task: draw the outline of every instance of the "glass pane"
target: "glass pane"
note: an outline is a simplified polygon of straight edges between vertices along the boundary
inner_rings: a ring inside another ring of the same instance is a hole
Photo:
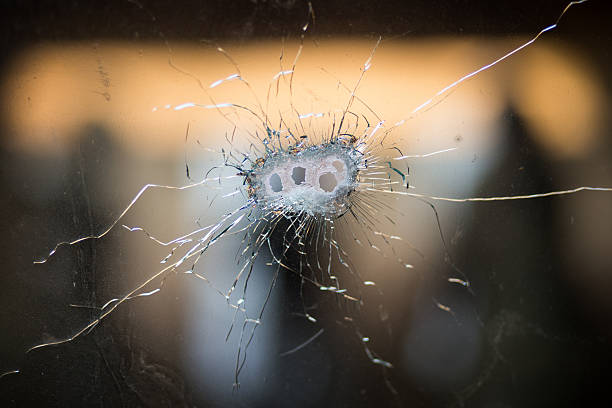
[[[126,2],[53,4],[27,1],[6,3],[1,77],[2,257],[4,268],[1,302],[0,394],[7,405],[108,406],[544,406],[585,405],[603,395],[610,354],[612,204],[609,51],[604,5],[593,2],[573,5],[553,28],[566,2],[492,4],[488,2],[335,2],[328,4],[293,2]]]

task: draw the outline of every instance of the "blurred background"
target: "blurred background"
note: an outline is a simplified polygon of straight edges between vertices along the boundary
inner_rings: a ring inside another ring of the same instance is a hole
[[[357,313],[360,333],[371,339],[371,348],[395,367],[385,372],[369,361],[353,328],[342,322],[348,306],[330,294],[306,293],[307,309],[320,320],[315,325],[304,318],[297,277],[282,273],[248,353],[239,391],[232,389],[241,322],[226,339],[234,314],[214,288],[226,290],[238,271],[235,255],[241,236],[222,241],[197,265],[215,287],[182,275],[168,277],[157,294],[127,302],[90,333],[69,343],[25,353],[31,346],[71,336],[96,316],[95,307],[121,296],[160,269],[159,262],[167,252],[142,235],[117,228],[104,238],[61,250],[44,265],[35,265],[57,242],[100,231],[116,218],[145,183],[186,185],[185,162],[195,180],[223,161],[220,152],[237,125],[235,148],[244,148],[254,120],[246,114],[229,110],[230,121],[216,109],[174,109],[185,103],[233,103],[253,108],[266,101],[273,75],[293,65],[303,24],[310,22],[295,72],[291,101],[300,112],[331,113],[344,109],[352,88],[380,35],[383,39],[358,90],[354,111],[376,124],[378,115],[388,126],[407,118],[386,140],[408,156],[455,148],[444,154],[401,162],[397,167],[408,166],[414,192],[447,197],[501,196],[562,190],[579,186],[612,186],[609,54],[612,37],[604,28],[609,14],[604,1],[593,1],[571,8],[558,27],[525,50],[472,79],[414,118],[409,113],[446,85],[515,48],[555,20],[567,3],[515,1],[507,4],[473,1],[312,2],[315,18],[309,17],[308,4],[300,1],[187,2],[134,1],[84,2],[8,1],[2,3],[0,82],[1,250],[0,371],[21,370],[0,379],[0,395],[5,406],[445,406],[510,407],[586,405],[605,396],[607,370],[611,362],[612,194],[591,192],[545,199],[465,204],[436,202],[446,250],[432,208],[417,200],[380,195],[379,231],[405,238],[390,245],[370,233],[383,254],[355,246],[350,235],[339,237],[364,280],[376,281],[378,291],[363,291],[364,305]],[[150,192],[143,197],[124,221],[168,240],[212,222],[244,203],[241,195],[222,197],[240,187],[239,180],[186,192]],[[263,303],[273,275],[265,253],[257,262],[247,293],[254,306]],[[269,99],[268,111],[290,116],[288,83]],[[252,86],[233,80],[203,92],[209,85],[238,71]],[[309,118],[307,129],[328,128],[330,115]],[[447,279],[464,276],[471,282],[470,290]],[[415,265],[408,272],[396,259]],[[232,59],[215,50],[220,45]]]

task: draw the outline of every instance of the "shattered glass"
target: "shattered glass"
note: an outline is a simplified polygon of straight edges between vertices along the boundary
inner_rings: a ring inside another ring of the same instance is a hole
[[[3,183],[6,189],[3,236],[2,396],[8,404],[144,406],[409,406],[565,406],[586,405],[607,390],[603,381],[610,362],[610,310],[612,218],[609,61],[605,52],[612,38],[602,33],[598,3],[513,4],[511,15],[474,10],[487,18],[479,22],[442,1],[439,6],[454,17],[436,16],[436,6],[390,4],[374,11],[366,1],[336,6],[347,13],[338,18],[333,5],[286,2],[256,2],[224,9],[221,2],[170,9],[162,3],[125,1],[111,11],[74,3],[83,20],[62,32],[46,13],[17,11],[10,35],[16,40],[25,22],[41,29],[11,46],[1,74]],[[110,34],[103,24],[110,15],[116,17]],[[197,32],[197,24],[210,25],[209,31]]]

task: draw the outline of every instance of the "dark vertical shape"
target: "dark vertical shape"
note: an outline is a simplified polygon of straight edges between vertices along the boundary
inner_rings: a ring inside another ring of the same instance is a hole
[[[471,226],[459,245],[455,248],[457,260],[473,285],[478,316],[484,323],[485,343],[484,358],[476,376],[458,395],[467,405],[477,407],[495,403],[526,407],[591,405],[596,400],[597,388],[605,389],[605,385],[596,379],[605,377],[611,355],[609,344],[600,340],[575,306],[575,300],[568,282],[564,279],[567,275],[555,234],[559,229],[555,223],[559,200],[549,199],[528,200],[470,204],[473,208],[472,218],[466,224]],[[556,180],[551,162],[541,152],[515,112],[510,107],[503,116],[509,127],[506,139],[507,149],[492,173],[479,188],[478,196],[492,196],[526,194],[556,190],[564,186],[564,180]],[[593,381],[586,385],[582,377],[587,374]]]

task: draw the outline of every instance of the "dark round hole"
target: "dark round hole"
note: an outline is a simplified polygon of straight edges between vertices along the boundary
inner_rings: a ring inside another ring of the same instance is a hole
[[[295,184],[298,185],[302,184],[305,180],[305,171],[306,169],[302,167],[294,167],[292,173],[292,177]]]
[[[282,191],[283,187],[281,179],[279,175],[275,173],[270,177],[269,182],[273,192],[278,192]]]
[[[327,192],[330,192],[334,190],[338,183],[335,177],[332,173],[327,172],[327,173],[322,174],[319,178],[319,182],[321,189],[322,189]]]

